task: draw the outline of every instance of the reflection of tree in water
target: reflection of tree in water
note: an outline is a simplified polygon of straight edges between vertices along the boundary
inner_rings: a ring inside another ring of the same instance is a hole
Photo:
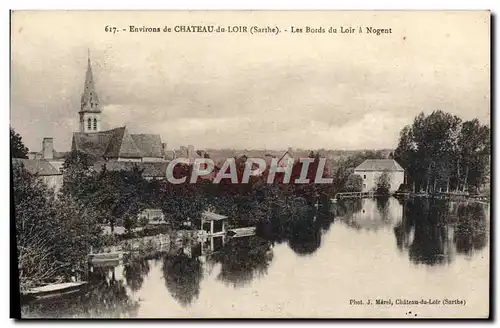
[[[36,316],[49,318],[68,318],[72,317],[105,318],[136,317],[139,306],[139,302],[131,300],[122,281],[116,280],[114,273],[114,268],[95,268],[90,275],[88,284],[82,292],[77,294],[70,294],[64,297],[48,300],[45,302],[36,302],[23,307],[26,316]]]
[[[466,204],[459,204],[457,211],[457,221],[455,225],[455,232],[453,240],[456,247],[457,252],[468,255],[472,255],[474,251],[483,249],[487,243],[487,235],[486,212],[484,206],[480,203],[470,203]]]
[[[351,219],[354,215],[355,214],[361,211],[363,206],[362,199],[358,198],[353,198],[355,199],[349,199],[339,200],[337,204],[336,215],[342,217],[346,219]]]
[[[124,269],[124,276],[127,284],[132,291],[136,291],[141,288],[145,278],[149,274],[150,268],[149,263],[149,259],[145,258],[140,258],[138,259],[132,259],[125,264]]]
[[[298,255],[309,255],[315,252],[321,245],[321,228],[316,218],[308,216],[309,217],[303,217],[296,220],[291,223],[290,231],[290,235],[288,239],[288,243],[291,249]]]
[[[256,277],[265,275],[273,257],[271,243],[257,236],[237,238],[229,240],[220,252],[214,254],[213,260],[221,264],[221,270],[217,278],[226,283],[231,284],[235,287],[239,287],[249,283]]]
[[[321,246],[321,241],[322,231],[328,231],[334,221],[334,216],[330,211],[330,207],[318,203],[318,208],[304,203],[296,202],[293,205],[293,212],[283,212],[275,213],[273,217],[259,227],[257,234],[262,236],[266,239],[278,243],[287,242],[291,249],[299,255],[306,255],[314,253]]]
[[[409,256],[411,261],[418,264],[423,264],[432,265],[448,263],[451,261],[451,247],[448,235],[448,231],[447,202],[439,199],[422,199],[416,198],[407,202],[404,209],[403,219],[399,225],[394,229],[398,245],[402,247],[408,247]],[[409,236],[413,229],[413,240],[409,242]]]
[[[202,264],[198,258],[192,258],[182,253],[174,256],[164,256],[162,270],[166,286],[171,295],[175,299],[185,308],[198,298],[200,291],[200,283],[203,277]]]
[[[400,250],[408,250],[411,262],[431,265],[451,263],[452,250],[453,246],[450,233],[454,229],[453,242],[458,253],[470,254],[473,250],[485,248],[486,240],[486,231],[485,216],[483,206],[478,203],[459,204],[457,217],[450,209],[450,204],[447,200],[433,199],[421,199],[417,198],[408,200],[403,207],[403,219],[394,229],[397,245]]]
[[[389,219],[389,197],[377,197],[376,200],[377,211],[378,211],[381,217],[382,221],[388,221]]]

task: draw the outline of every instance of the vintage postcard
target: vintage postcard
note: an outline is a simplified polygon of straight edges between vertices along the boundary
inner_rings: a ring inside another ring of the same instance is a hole
[[[11,248],[18,265],[12,267],[13,290],[20,302],[12,305],[22,318],[245,318],[488,318],[490,314],[490,187],[491,159],[490,94],[490,11],[12,11],[11,16],[11,125],[12,226]]]

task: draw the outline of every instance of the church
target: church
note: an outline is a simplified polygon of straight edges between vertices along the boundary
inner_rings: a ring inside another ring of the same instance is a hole
[[[162,143],[160,135],[156,134],[131,134],[126,127],[120,127],[104,131],[102,129],[102,110],[96,89],[95,84],[90,57],[89,55],[83,93],[82,93],[79,113],[79,132],[74,132],[72,140],[72,151],[79,151],[89,155],[94,162],[107,162],[105,163],[118,162],[153,163],[165,163],[165,151],[166,145]]]

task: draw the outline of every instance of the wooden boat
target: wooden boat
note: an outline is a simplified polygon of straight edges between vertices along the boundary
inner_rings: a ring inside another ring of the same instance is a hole
[[[256,227],[244,227],[242,228],[238,228],[230,229],[227,234],[228,234],[229,237],[235,238],[242,237],[251,236],[255,235]]]
[[[41,299],[55,297],[67,294],[78,292],[83,286],[87,284],[87,282],[68,282],[66,283],[49,284],[47,285],[33,288],[23,293],[22,292],[23,296],[30,298]]]

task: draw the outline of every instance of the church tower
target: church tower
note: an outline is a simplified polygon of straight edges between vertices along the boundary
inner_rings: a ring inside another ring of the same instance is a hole
[[[95,89],[94,81],[91,64],[90,55],[89,53],[88,59],[88,63],[85,81],[84,89],[81,98],[81,105],[79,113],[80,121],[80,132],[87,133],[92,133],[101,131],[101,112],[98,95]]]

